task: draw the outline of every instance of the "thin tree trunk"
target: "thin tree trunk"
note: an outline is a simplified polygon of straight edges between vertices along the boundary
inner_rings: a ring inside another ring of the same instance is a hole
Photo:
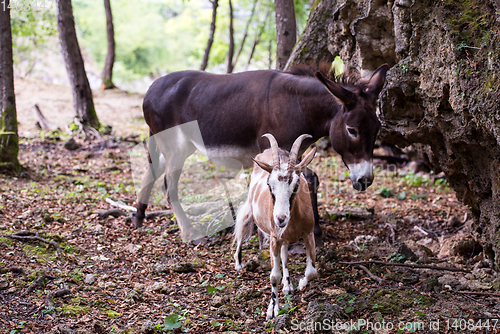
[[[0,4],[0,98],[0,170],[12,170],[17,171],[21,168],[18,159],[19,144],[18,135],[16,110],[14,86],[13,65],[12,40],[10,17],[9,0],[6,0],[4,4]]]
[[[288,59],[292,52],[296,42],[297,31],[293,0],[275,0],[276,27],[277,31],[277,41],[276,64],[276,68],[279,70],[283,70],[286,64]]]
[[[104,68],[102,74],[102,89],[110,89],[115,87],[112,81],[112,75],[113,67],[115,59],[115,47],[114,30],[110,0],[104,0],[104,4],[106,17],[107,44],[107,53],[105,61]]]
[[[100,125],[95,111],[92,94],[86,73],[83,60],[77,39],[73,14],[71,0],[56,0],[57,4],[57,19],[59,35],[59,39],[61,44],[61,49],[69,78],[73,96],[73,101],[75,112],[75,122],[80,123],[84,126],[91,126],[98,129]]]
[[[210,33],[209,37],[205,51],[202,63],[200,70],[204,71],[206,68],[208,64],[209,54],[214,40],[214,36],[216,27],[216,20],[217,14],[218,0],[209,0],[212,4],[213,8],[212,13],[212,19]]]
[[[247,62],[245,66],[245,71],[249,70],[248,69],[254,54],[256,47],[259,43],[262,35],[265,29],[270,12],[270,8],[268,7],[261,25],[258,28],[254,36],[254,37]]]
[[[248,30],[250,26],[254,16],[255,10],[259,1],[258,0],[254,0],[254,1],[250,16],[245,26],[243,36],[240,43],[235,55],[234,60],[232,64],[233,69],[235,67],[243,48],[248,34]]]
[[[233,69],[233,65],[234,45],[234,39],[233,18],[233,13],[232,2],[233,1],[229,0],[229,13],[230,17],[229,32],[229,46],[227,60],[227,69],[226,73],[232,73]]]

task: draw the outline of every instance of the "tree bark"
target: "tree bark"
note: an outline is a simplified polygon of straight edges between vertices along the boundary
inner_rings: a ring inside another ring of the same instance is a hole
[[[9,170],[18,171],[20,167],[18,156],[19,145],[14,86],[13,65],[12,42],[12,38],[10,18],[9,0],[5,0],[5,8],[0,8],[0,102],[0,170]]]
[[[110,0],[104,0],[104,4],[106,17],[107,45],[107,53],[105,61],[104,68],[102,74],[102,89],[110,89],[115,87],[112,81],[112,75],[113,67],[115,59],[115,47],[114,30]]]
[[[275,8],[277,40],[276,65],[276,69],[283,70],[292,52],[296,42],[296,37],[297,33],[294,6],[293,0],[275,0]]]
[[[240,43],[238,48],[234,57],[234,60],[232,64],[233,69],[235,67],[240,55],[242,51],[248,34],[248,30],[253,20],[254,15],[258,2],[258,0],[254,0],[253,6],[251,12],[251,13],[244,29],[243,36]]]
[[[339,54],[348,70],[373,70],[385,62],[390,65],[385,86],[380,95],[379,104],[381,127],[380,136],[383,140],[401,146],[415,145],[425,152],[426,159],[443,171],[449,184],[455,191],[457,199],[468,205],[473,215],[472,231],[481,241],[484,253],[491,261],[496,269],[500,268],[500,240],[497,235],[500,228],[500,79],[500,59],[497,54],[500,47],[499,24],[494,13],[500,12],[500,2],[491,0],[482,0],[464,17],[464,12],[470,10],[470,4],[455,0],[444,2],[425,0],[414,2],[394,1],[390,7],[385,3],[371,1],[321,0],[312,12],[305,30],[288,64],[317,62],[332,59]],[[482,21],[480,28],[472,23]]]
[[[73,14],[71,0],[56,0],[57,4],[57,19],[59,35],[59,39],[61,44],[61,49],[69,78],[70,84],[72,90],[75,113],[75,122],[80,123],[84,126],[91,126],[98,129],[100,125],[95,111],[92,94],[86,73],[83,60],[77,39]]]
[[[210,32],[209,38],[207,44],[204,55],[202,63],[200,70],[204,71],[206,68],[208,64],[209,56],[212,45],[214,40],[214,36],[216,27],[216,21],[218,4],[218,0],[209,0],[212,4],[213,8],[212,13],[212,18]]]
[[[233,13],[232,2],[233,1],[229,0],[229,14],[230,18],[229,31],[229,44],[228,49],[227,64],[227,68],[226,73],[232,73],[233,69],[233,65],[234,45],[234,39],[233,18]]]

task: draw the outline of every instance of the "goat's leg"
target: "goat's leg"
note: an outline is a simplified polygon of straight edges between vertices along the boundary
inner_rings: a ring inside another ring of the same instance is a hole
[[[292,294],[293,292],[293,286],[291,283],[290,277],[288,269],[288,244],[283,244],[281,247],[281,258],[283,270],[283,277],[282,281],[283,287],[283,292],[285,295]]]
[[[244,238],[246,238],[253,227],[253,216],[251,210],[251,205],[247,199],[237,212],[236,222],[234,232],[234,239],[237,243],[236,251],[234,255],[235,263],[235,269],[239,271],[242,269],[242,256],[241,245]]]
[[[316,253],[314,234],[310,233],[305,239],[306,252],[307,258],[307,264],[305,272],[305,276],[299,282],[298,290],[302,290],[306,286],[309,281],[317,277],[317,271],[315,267]]]
[[[271,296],[271,300],[267,311],[267,315],[266,319],[268,320],[278,315],[279,311],[278,293],[277,284],[281,277],[280,262],[280,252],[281,244],[279,244],[277,239],[273,236],[271,236],[270,245],[270,250],[272,262],[272,266],[273,266],[270,277],[272,291]]]
[[[157,179],[161,176],[165,169],[164,160],[157,151],[155,138],[150,134],[151,136],[145,146],[148,153],[148,165],[147,170],[141,182],[141,189],[139,193],[135,207],[138,208],[136,212],[132,214],[132,220],[136,228],[142,227],[151,192]]]
[[[314,234],[317,238],[322,236],[322,232],[321,228],[319,224],[320,219],[319,216],[317,200],[317,193],[319,186],[319,180],[315,172],[308,168],[307,168],[302,172],[307,181],[308,186],[311,199],[311,202],[313,210],[315,224],[314,227]]]

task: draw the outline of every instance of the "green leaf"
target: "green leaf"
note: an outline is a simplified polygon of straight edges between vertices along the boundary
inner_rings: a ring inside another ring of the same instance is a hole
[[[166,317],[164,321],[164,330],[171,330],[179,328],[182,326],[182,322],[179,319],[179,315],[175,313],[176,314],[172,314]]]
[[[406,197],[406,193],[407,192],[403,191],[398,195],[397,194],[397,198],[400,200],[404,200]]]
[[[345,309],[345,313],[349,314],[350,313],[353,311],[354,311],[354,307],[350,307],[352,306],[348,307]]]
[[[207,284],[206,289],[208,293],[212,293],[212,294],[218,291],[218,290],[210,285],[208,285]]]
[[[216,327],[221,326],[221,323],[218,322],[214,320],[212,320],[211,323],[212,326]]]

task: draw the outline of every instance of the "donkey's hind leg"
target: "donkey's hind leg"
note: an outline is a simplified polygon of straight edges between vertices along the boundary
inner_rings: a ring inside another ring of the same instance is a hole
[[[157,179],[161,176],[165,169],[165,160],[158,152],[156,146],[156,141],[152,134],[151,135],[145,147],[148,152],[148,165],[147,170],[141,182],[141,189],[139,193],[135,207],[137,208],[137,212],[132,214],[132,220],[136,228],[142,227],[151,192]]]
[[[307,258],[307,263],[305,272],[305,276],[299,281],[298,289],[302,291],[309,281],[317,277],[317,271],[315,267],[316,256],[316,252],[314,234],[310,233],[305,239],[306,252]]]
[[[315,224],[314,227],[314,234],[317,238],[321,238],[322,234],[321,228],[319,224],[320,219],[319,216],[317,198],[317,193],[319,186],[319,180],[316,173],[309,168],[306,168],[303,172],[304,177],[306,178],[311,199],[311,202],[313,210]]]

